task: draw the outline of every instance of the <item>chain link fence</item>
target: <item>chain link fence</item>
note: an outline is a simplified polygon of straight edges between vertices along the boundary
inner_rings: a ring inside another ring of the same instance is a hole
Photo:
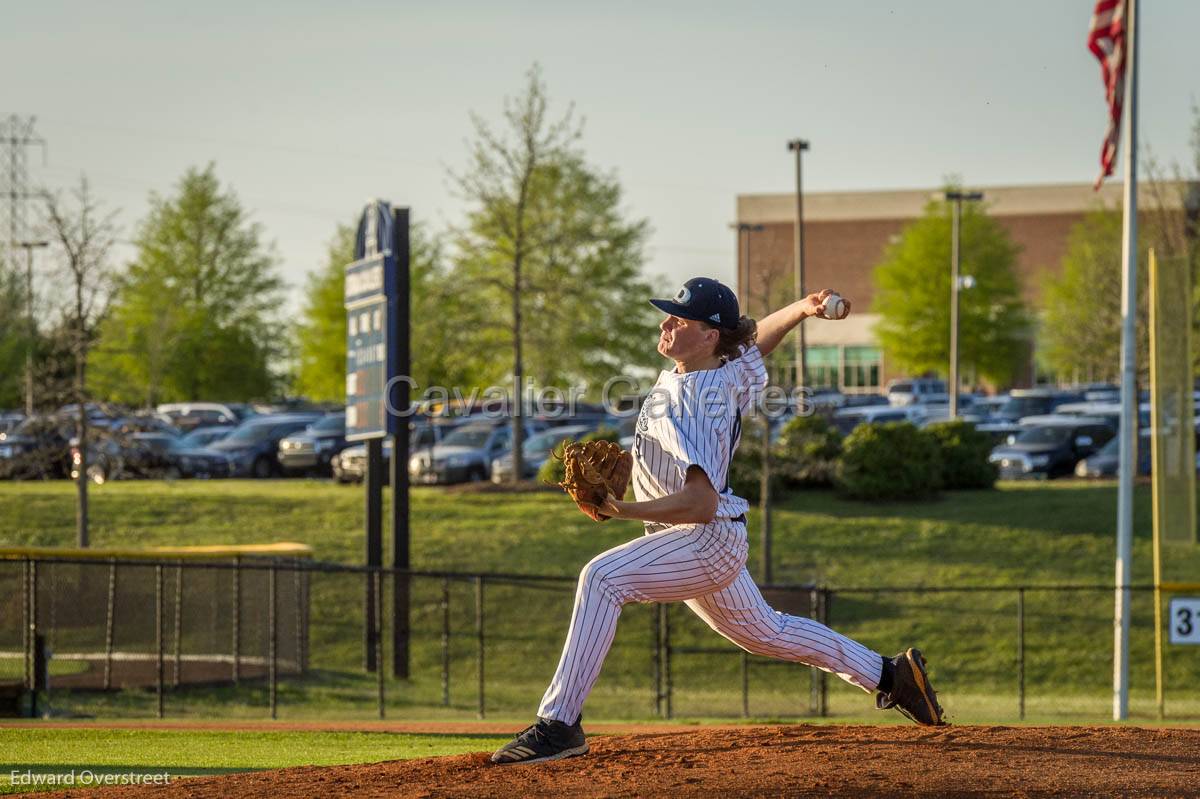
[[[22,696],[7,712],[61,716],[211,718],[525,717],[533,711],[556,665],[570,618],[575,579],[529,575],[376,570],[277,558],[243,558],[221,561],[38,558],[0,562],[0,696]],[[925,588],[831,588],[807,585],[770,585],[762,591],[776,610],[811,617],[889,654],[912,644],[924,648],[950,716],[1002,721],[1026,718],[1104,718],[1111,708],[1113,587],[1107,585]],[[682,604],[625,606],[612,649],[586,709],[592,719],[864,716],[872,704],[862,692],[805,666],[749,655],[716,634]],[[1135,713],[1153,715],[1153,595],[1148,587],[1134,587],[1133,683]],[[1200,673],[1200,648],[1175,647],[1166,657],[1167,714],[1172,718],[1200,717],[1194,686]],[[397,589],[408,598],[408,630],[390,623]]]

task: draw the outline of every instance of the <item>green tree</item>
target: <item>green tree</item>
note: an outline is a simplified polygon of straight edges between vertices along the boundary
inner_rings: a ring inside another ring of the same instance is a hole
[[[1043,311],[1039,333],[1038,360],[1043,370],[1073,381],[1114,381],[1119,378],[1121,335],[1121,267],[1122,215],[1120,210],[1097,206],[1071,229],[1060,274],[1046,276],[1043,286]],[[1144,325],[1139,317],[1139,349],[1145,350]],[[1138,283],[1145,284],[1144,273]]]
[[[0,260],[0,409],[24,407],[24,387],[25,361],[29,337],[25,306],[25,290],[23,277],[19,271]]]
[[[280,327],[275,312],[281,300],[282,283],[276,272],[276,257],[262,244],[260,225],[251,222],[232,190],[223,190],[211,164],[203,170],[188,169],[172,197],[151,196],[151,208],[136,237],[137,255],[120,281],[111,313],[103,326],[94,362],[97,389],[113,398],[133,403],[211,399],[244,400],[266,398],[275,393],[278,381],[271,368],[281,351]]]
[[[295,334],[298,363],[294,388],[297,394],[315,401],[340,402],[345,399],[347,321],[344,306],[344,267],[354,260],[355,228],[340,224],[328,246],[326,265],[308,275],[305,290],[305,300]]]
[[[474,116],[475,135],[466,169],[453,177],[468,206],[467,220],[456,236],[456,279],[483,316],[473,328],[476,345],[469,350],[491,366],[479,375],[493,382],[511,379],[514,386],[523,386],[527,374],[543,386],[588,383],[597,388],[610,374],[630,364],[650,362],[655,316],[645,300],[651,290],[640,274],[648,225],[644,220],[626,220],[621,209],[621,190],[616,178],[588,165],[579,149],[581,130],[570,110],[555,122],[549,118],[546,88],[536,65],[529,71],[523,95],[505,101],[501,130]],[[513,446],[515,455],[514,475],[521,474],[521,403],[515,403]],[[505,348],[513,354],[507,365],[498,355]]]
[[[1200,196],[1197,188],[1200,184],[1200,105],[1192,103],[1191,162],[1185,166],[1176,162],[1165,168],[1152,154],[1146,157],[1143,168],[1149,202],[1139,206],[1140,238],[1154,247],[1160,268],[1182,267],[1188,270],[1192,285],[1192,354],[1194,371],[1200,371],[1200,314],[1200,216],[1197,212]]]
[[[478,384],[484,359],[472,355],[470,338],[473,318],[443,254],[440,241],[418,224],[410,230],[410,320],[412,377],[416,385],[415,394],[430,386],[463,386]],[[355,227],[344,225],[338,228],[330,244],[325,266],[308,276],[301,318],[295,330],[298,364],[295,388],[299,394],[318,401],[342,402],[345,396],[346,342],[346,318],[344,306],[344,267],[354,259]]]
[[[927,204],[923,216],[906,227],[897,242],[889,246],[874,273],[876,293],[873,310],[882,317],[874,330],[887,357],[911,373],[948,373],[950,326],[951,205],[936,199]],[[1001,386],[1012,381],[1028,340],[1028,318],[1023,307],[1014,268],[1018,250],[1004,229],[976,203],[964,203],[961,222],[961,275],[972,278],[974,285],[959,292],[959,353],[962,372]]]

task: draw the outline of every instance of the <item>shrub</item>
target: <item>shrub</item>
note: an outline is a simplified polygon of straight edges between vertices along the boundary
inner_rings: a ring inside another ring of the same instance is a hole
[[[941,485],[942,475],[941,452],[936,440],[906,421],[883,424],[860,424],[846,437],[836,473],[836,484],[848,496],[860,499],[914,499],[927,497],[935,493]]]
[[[787,422],[773,451],[773,464],[778,471],[783,484],[789,488],[824,487],[832,485],[838,459],[842,450],[842,435],[826,418],[819,416],[798,416]]]
[[[924,431],[936,440],[941,450],[943,487],[950,489],[993,488],[998,475],[996,466],[988,460],[993,444],[991,437],[975,429],[974,425],[960,420],[932,423]]]
[[[761,498],[762,448],[762,428],[760,423],[745,418],[740,441],[729,469],[728,477],[729,485],[734,494],[753,503],[759,502]],[[784,486],[781,475],[773,459],[770,484],[772,495],[777,497],[783,490]]]

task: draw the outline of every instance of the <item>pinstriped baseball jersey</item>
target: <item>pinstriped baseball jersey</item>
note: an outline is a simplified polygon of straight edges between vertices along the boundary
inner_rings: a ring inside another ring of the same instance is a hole
[[[660,498],[682,490],[689,466],[696,465],[702,468],[718,493],[717,518],[737,518],[748,510],[748,502],[732,493],[728,485],[728,471],[732,456],[740,440],[742,415],[755,400],[767,382],[767,373],[759,348],[752,343],[741,355],[718,368],[681,373],[664,370],[643,404],[637,424],[632,452],[634,460],[632,482],[635,498],[639,501]]]
[[[745,567],[748,548],[744,516],[749,504],[728,488],[728,467],[740,439],[741,418],[768,380],[758,346],[751,345],[738,357],[717,368],[686,373],[662,371],[639,416],[633,449],[634,465],[632,484],[639,502],[682,491],[689,466],[700,466],[719,495],[715,518],[707,524],[645,524],[645,535],[597,555],[581,570],[571,619],[560,661],[539,707],[538,716],[572,724],[579,718],[613,640],[622,607],[629,602],[683,602],[718,633],[748,652],[803,663],[832,673],[868,692],[877,687],[882,674],[881,655],[816,621],[775,611],[767,603]]]

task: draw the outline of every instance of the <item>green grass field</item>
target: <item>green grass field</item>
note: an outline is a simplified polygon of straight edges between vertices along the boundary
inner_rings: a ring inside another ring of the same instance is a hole
[[[198,730],[42,729],[0,729],[0,749],[6,753],[0,776],[0,794],[50,789],[42,786],[13,784],[12,773],[59,774],[75,773],[77,781],[83,771],[109,775],[167,773],[173,778],[305,765],[327,765],[374,762],[454,754],[493,749],[505,740],[499,736],[469,735],[414,735],[372,732],[219,732]]]
[[[834,596],[831,625],[886,653],[916,642],[926,650],[950,714],[961,721],[1008,721],[1016,718],[1017,585],[1104,585],[1113,581],[1115,485],[1066,481],[1047,484],[1005,484],[995,491],[947,493],[937,501],[907,504],[850,502],[824,491],[793,495],[778,505],[774,518],[775,582],[816,582],[836,588],[993,586],[992,593],[950,593],[843,591]],[[93,546],[248,543],[288,540],[310,544],[321,561],[362,562],[363,490],[315,481],[120,482],[92,489]],[[419,489],[413,491],[412,548],[415,569],[574,575],[594,554],[640,533],[635,523],[591,523],[557,493],[498,494]],[[1027,718],[1101,721],[1110,713],[1112,591],[1064,593],[1030,591],[1025,596]],[[280,683],[279,718],[371,718],[375,713],[375,678],[361,671],[360,613],[363,580],[354,575],[316,575],[312,585],[311,671],[305,679],[286,678]],[[487,585],[487,717],[521,719],[531,714],[555,665],[570,607],[570,590],[547,591]],[[440,580],[417,581],[413,589],[413,678],[386,682],[390,718],[472,718],[477,710],[473,586],[451,583],[451,702],[441,703]],[[678,654],[673,661],[675,716],[691,718],[741,715],[741,660],[738,651],[679,607],[672,614],[676,645],[720,648],[721,656]],[[654,714],[650,607],[626,607],[616,643],[587,709],[591,719],[649,718]],[[0,544],[70,545],[73,541],[73,488],[67,483],[0,483]],[[166,697],[169,718],[264,718],[267,706],[266,685],[252,680],[239,685],[181,689]],[[808,714],[809,670],[750,658],[751,715],[784,718]],[[151,717],[154,695],[136,690],[113,693],[58,692],[52,703],[64,712],[98,718]],[[1152,604],[1147,594],[1135,594],[1132,678],[1135,714],[1153,717]],[[1191,689],[1200,674],[1200,648],[1173,647],[1166,658],[1169,715],[1200,718],[1200,702]],[[1138,488],[1134,581],[1150,582],[1149,488]],[[837,718],[873,719],[867,697],[833,679],[829,706]],[[1200,581],[1200,550],[1175,546],[1168,551],[1168,580]],[[750,513],[751,567],[758,574],[757,512]]]

